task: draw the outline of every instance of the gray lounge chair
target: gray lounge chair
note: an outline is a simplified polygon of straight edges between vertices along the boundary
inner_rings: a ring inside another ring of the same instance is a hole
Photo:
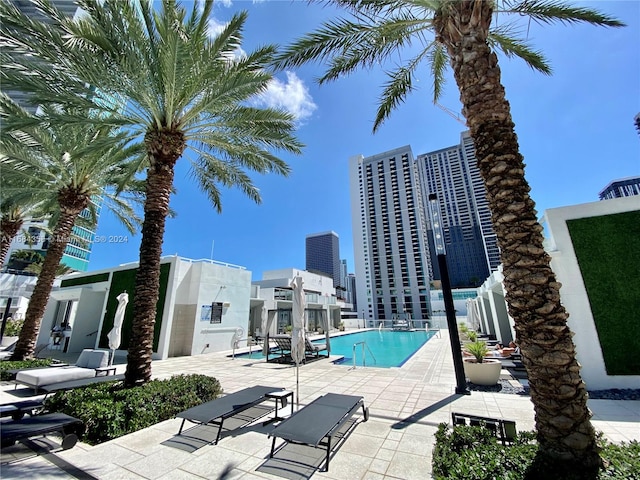
[[[189,421],[201,425],[205,425],[212,424],[218,426],[218,430],[214,445],[218,443],[225,420],[254,406],[266,400],[269,393],[283,390],[283,388],[263,386],[254,386],[239,391],[216,399],[191,408],[177,414],[176,418],[183,418],[178,435],[182,434],[185,421]],[[262,416],[266,415],[270,411],[265,411]]]
[[[274,456],[276,439],[280,438],[284,440],[281,449],[287,442],[317,447],[326,446],[326,458],[324,471],[328,471],[333,437],[339,437],[338,441],[335,446],[345,439],[350,430],[355,427],[357,421],[344,430],[343,427],[361,406],[363,413],[363,421],[367,421],[369,416],[368,408],[364,407],[364,397],[329,393],[318,398],[298,411],[275,427],[268,437],[273,437],[270,457]]]
[[[62,441],[61,446],[64,451],[71,448],[76,444],[78,437],[73,431],[82,424],[81,420],[62,413],[53,413],[26,417],[20,420],[14,420],[1,423],[2,427],[0,431],[1,443],[1,448],[5,448],[14,444],[18,441],[33,437],[57,432],[62,435]]]
[[[327,351],[326,356],[329,356],[327,349],[327,344],[317,344],[311,343],[307,337],[305,337],[305,354],[310,354],[313,356],[318,357],[320,356],[320,352]]]

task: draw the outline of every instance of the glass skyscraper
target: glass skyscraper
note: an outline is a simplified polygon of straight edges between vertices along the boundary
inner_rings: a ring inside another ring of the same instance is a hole
[[[494,232],[484,186],[477,164],[473,142],[468,132],[462,132],[460,144],[440,150],[418,155],[417,162],[422,190],[425,194],[423,201],[427,201],[428,195],[432,193],[436,194],[439,201],[445,237],[445,245],[451,283],[453,287],[470,287],[479,286],[500,263],[500,259],[496,236]],[[432,257],[435,280],[440,278],[436,258]],[[431,242],[432,237],[430,230],[427,239]]]

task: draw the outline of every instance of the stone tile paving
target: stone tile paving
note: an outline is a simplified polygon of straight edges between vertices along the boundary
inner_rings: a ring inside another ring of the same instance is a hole
[[[374,479],[430,479],[434,434],[440,422],[450,423],[451,411],[517,420],[518,430],[531,430],[534,425],[533,407],[528,396],[488,392],[473,392],[469,396],[454,395],[455,378],[448,337],[445,330],[441,338],[434,337],[401,368],[381,369],[333,365],[328,359],[314,362],[299,368],[299,397],[301,407],[326,392],[362,395],[371,413],[369,422],[359,424],[331,459],[329,472],[314,472],[313,478],[339,480]],[[70,450],[37,457],[18,446],[4,451],[0,457],[2,478],[75,478],[65,472],[65,466],[77,467],[87,474],[85,478],[166,480],[197,479],[283,479],[257,469],[268,459],[271,443],[262,429],[247,429],[224,436],[218,445],[208,445],[190,453],[161,444],[173,438],[179,429],[180,420],[172,419],[127,436],[94,447],[80,443]],[[230,393],[252,385],[274,385],[296,391],[296,371],[294,367],[241,358],[231,359],[221,353],[153,361],[153,378],[167,378],[174,374],[200,373],[217,377],[226,392]],[[640,440],[640,401],[590,400],[594,425],[613,441]],[[4,383],[0,392],[0,402],[6,403],[16,398],[23,389],[13,390],[13,384]],[[47,459],[54,457],[61,469]],[[118,373],[124,371],[125,365],[118,365]]]

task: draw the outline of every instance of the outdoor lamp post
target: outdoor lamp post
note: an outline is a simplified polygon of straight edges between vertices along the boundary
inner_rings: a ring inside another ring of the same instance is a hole
[[[436,194],[429,194],[429,210],[433,234],[436,253],[440,272],[444,304],[451,347],[453,356],[454,368],[456,379],[456,386],[455,393],[460,394],[471,394],[467,388],[456,318],[446,258],[443,230],[438,199]]]

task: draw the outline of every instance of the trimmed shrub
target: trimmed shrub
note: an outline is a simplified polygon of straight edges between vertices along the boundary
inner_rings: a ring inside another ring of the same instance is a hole
[[[11,380],[11,375],[7,372],[10,370],[16,370],[32,368],[39,367],[49,367],[52,363],[52,359],[32,359],[34,360],[12,361],[0,361],[0,381],[7,381]]]
[[[165,380],[153,380],[143,385],[127,389],[122,382],[111,382],[98,384],[63,392],[59,392],[45,402],[45,409],[49,411],[62,412],[80,419],[84,425],[84,431],[79,435],[82,441],[91,444],[101,443],[139,430],[174,417],[179,412],[216,398],[223,392],[217,379],[206,375],[178,375]]]
[[[432,470],[433,478],[439,480],[497,480],[534,480],[538,479],[553,480],[615,479],[640,480],[640,443],[636,441],[619,445],[610,443],[603,439],[599,439],[604,468],[597,472],[596,476],[586,476],[584,472],[566,464],[551,463],[543,459],[539,454],[534,432],[520,432],[512,445],[502,446],[488,429],[481,427],[456,426],[452,429],[445,423],[439,425],[433,457]]]

